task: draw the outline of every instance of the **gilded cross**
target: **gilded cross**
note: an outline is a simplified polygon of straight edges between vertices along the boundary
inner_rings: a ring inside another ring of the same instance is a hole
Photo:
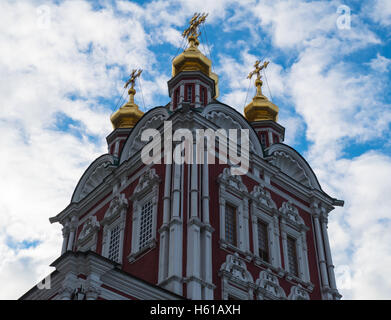
[[[255,68],[256,69],[249,73],[249,74],[247,78],[250,80],[255,73],[257,75],[257,79],[260,80],[261,78],[260,72],[268,66],[269,62],[267,61],[264,62],[263,65],[260,65],[260,61],[258,60],[257,60],[254,65]]]
[[[199,32],[198,34],[198,29],[201,24],[205,22],[205,20],[208,15],[209,14],[201,13],[195,13],[191,20],[189,21],[189,25],[190,25],[182,34],[183,37],[186,38],[194,37],[196,40],[200,34]]]
[[[143,70],[141,69],[133,69],[132,73],[130,74],[130,78],[126,83],[124,87],[125,88],[127,88],[131,83],[131,89],[134,89],[135,80],[140,76]]]

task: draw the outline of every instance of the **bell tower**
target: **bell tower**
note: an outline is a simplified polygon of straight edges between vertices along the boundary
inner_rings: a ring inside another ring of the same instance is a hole
[[[172,77],[168,82],[168,90],[171,101],[169,108],[173,111],[181,108],[183,102],[189,103],[191,107],[196,108],[204,107],[214,99],[218,97],[218,76],[212,72],[212,62],[198,49],[199,43],[198,38],[200,34],[198,31],[199,26],[205,21],[207,15],[195,14],[190,21],[190,27],[183,32],[182,36],[188,40],[188,48],[173,60],[172,69]]]

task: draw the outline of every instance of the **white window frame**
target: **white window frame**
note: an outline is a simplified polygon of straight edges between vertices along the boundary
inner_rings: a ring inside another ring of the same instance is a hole
[[[132,226],[132,233],[131,252],[128,257],[129,262],[133,262],[139,258],[144,253],[156,247],[157,243],[157,219],[159,187],[160,180],[154,169],[148,169],[140,178],[139,182],[135,189],[135,191],[129,200],[133,201]],[[140,237],[141,215],[143,205],[152,200],[152,237],[143,248],[140,248]]]
[[[281,271],[281,261],[280,244],[279,219],[278,221],[279,213],[276,204],[271,198],[270,192],[266,191],[263,184],[255,185],[251,195],[252,199],[251,210],[251,218],[252,224],[254,259],[255,264],[277,271]],[[270,261],[266,262],[260,258],[259,254],[258,237],[258,221],[260,220],[267,224],[268,228],[268,245]]]
[[[125,226],[126,222],[126,216],[128,207],[128,203],[126,199],[124,194],[115,194],[115,192],[109,207],[101,223],[103,227],[102,255],[107,258],[109,253],[111,234],[112,229],[118,225],[120,226],[120,236],[119,251],[119,255],[117,263],[122,264],[123,253],[124,233]]]
[[[284,253],[284,257],[286,264],[286,270],[294,276],[302,279],[302,268],[300,264],[301,258],[302,260],[301,254],[300,239],[301,241],[300,234],[294,230],[289,230],[289,231],[285,233],[284,239],[283,241],[285,242],[284,249],[285,247]],[[295,262],[297,267],[297,274],[295,274],[293,270],[290,269],[289,258],[288,242],[288,238],[292,239],[294,241],[296,260]]]
[[[119,252],[118,256],[118,260],[113,260],[117,262],[122,261],[121,249],[122,247],[121,242],[121,236],[122,232],[121,231],[120,221],[118,218],[110,227],[108,231],[108,236],[107,241],[108,239],[107,247],[107,251],[106,255],[108,259],[110,255],[110,251],[111,243],[112,233],[115,228],[119,227],[119,235],[118,252]]]
[[[310,283],[310,279],[308,261],[308,253],[306,241],[306,233],[309,229],[304,223],[303,219],[299,216],[298,209],[293,206],[291,200],[283,203],[279,211],[281,212],[281,234],[283,250],[285,272],[286,270],[288,279],[295,279],[308,284]],[[298,276],[294,275],[289,269],[288,259],[287,238],[289,236],[296,240],[296,249],[298,272]]]
[[[278,267],[274,264],[277,259],[276,256],[277,253],[275,249],[275,239],[274,235],[275,233],[274,218],[269,216],[257,208],[252,217],[253,224],[252,226],[254,255],[256,259],[256,264],[264,264],[268,266],[273,266]],[[258,229],[258,222],[262,222],[267,225],[268,247],[269,261],[264,261],[259,255]]]
[[[249,228],[248,201],[249,195],[246,186],[243,184],[240,176],[232,176],[230,173],[230,168],[224,168],[223,173],[219,175],[218,181],[220,184],[219,192],[220,216],[220,246],[223,248],[227,248],[234,251],[237,251],[247,256],[251,255],[249,248]],[[226,204],[228,203],[236,208],[237,245],[235,247],[227,241],[225,237],[225,220]]]

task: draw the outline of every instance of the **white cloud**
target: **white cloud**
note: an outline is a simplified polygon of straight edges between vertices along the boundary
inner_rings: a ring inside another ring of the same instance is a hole
[[[388,71],[389,67],[391,64],[391,59],[389,59],[383,56],[378,53],[376,58],[372,59],[369,63],[369,66],[374,70],[383,73]]]
[[[110,110],[99,105],[100,97],[111,99],[113,108],[123,86],[119,80],[123,74],[123,70],[138,66],[149,70],[156,61],[155,54],[148,50],[148,38],[140,22],[127,16],[117,16],[109,6],[95,12],[90,3],[83,1],[66,1],[57,5],[49,4],[44,7],[47,18],[46,24],[42,24],[42,9],[39,2],[21,1],[1,1],[0,38],[0,96],[1,102],[0,125],[0,149],[6,151],[0,159],[1,172],[0,189],[2,193],[0,222],[0,280],[2,284],[0,298],[17,298],[31,287],[50,270],[49,265],[58,256],[62,239],[59,225],[50,225],[48,218],[55,215],[67,206],[77,181],[94,158],[106,152],[105,136],[111,132]],[[70,131],[64,132],[56,128],[56,118],[60,114],[78,124]],[[10,247],[10,240],[19,246],[26,242],[39,241],[39,246],[19,249]],[[161,88],[160,74],[154,74]],[[88,136],[93,136],[97,143],[90,140]],[[156,92],[147,92],[151,96]]]
[[[365,14],[369,15],[374,21],[379,23],[382,25],[387,26],[391,25],[391,2],[387,0],[373,0],[375,1],[371,1],[370,5],[365,6],[363,10]]]
[[[306,156],[316,173],[324,189],[331,195],[345,200],[345,208],[338,208],[331,214],[329,230],[335,265],[340,267],[337,271],[337,280],[346,299],[389,298],[391,294],[391,284],[384,276],[391,266],[391,248],[388,236],[391,224],[383,222],[391,218],[390,208],[391,203],[383,197],[390,191],[391,159],[379,153],[368,152],[355,159],[342,159],[343,151],[350,143],[371,141],[382,138],[389,129],[391,118],[391,105],[385,105],[382,99],[385,88],[384,79],[375,72],[363,74],[351,64],[343,61],[347,55],[371,45],[381,43],[377,36],[370,31],[357,15],[352,16],[352,28],[348,30],[338,30],[335,23],[337,2],[266,1],[258,4],[255,13],[272,38],[272,43],[283,50],[297,50],[298,55],[296,60],[286,72],[284,91],[291,99],[296,111],[305,122],[307,141],[312,142]],[[383,68],[388,62],[379,57],[371,62],[372,67]],[[341,272],[346,266],[348,272]]]
[[[327,177],[322,177],[326,182],[325,187],[347,201],[345,207],[337,209],[331,215],[329,229],[329,235],[333,252],[334,263],[337,267],[336,270],[345,272],[337,272],[337,281],[345,299],[388,299],[391,295],[391,283],[386,275],[391,266],[391,241],[390,237],[391,219],[391,199],[386,196],[391,188],[391,158],[376,152],[371,151],[351,160],[339,160],[334,162],[333,169],[326,171]]]
[[[319,37],[319,34],[330,29],[335,26],[335,19],[332,5],[326,2],[309,2],[293,1],[267,1],[259,2],[254,9],[254,14],[259,18],[261,26],[268,29],[273,36],[273,40],[274,44],[280,47],[285,47],[289,48],[299,46],[315,37]]]

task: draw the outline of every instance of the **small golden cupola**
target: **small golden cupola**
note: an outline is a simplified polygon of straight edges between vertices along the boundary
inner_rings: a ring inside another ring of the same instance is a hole
[[[126,88],[130,85],[128,92],[129,96],[129,101],[126,103],[110,117],[112,124],[114,129],[123,128],[133,128],[141,117],[145,114],[140,110],[138,106],[134,101],[134,95],[136,94],[136,90],[134,88],[135,80],[140,76],[142,71],[141,69],[137,70],[136,69],[131,72],[130,78],[125,84],[124,88]]]
[[[257,60],[254,65],[255,69],[246,77],[251,80],[254,74],[256,76],[255,85],[257,89],[256,94],[250,103],[244,109],[245,118],[249,121],[259,137],[261,144],[264,148],[267,148],[273,144],[284,142],[285,128],[277,123],[279,109],[276,105],[269,101],[267,97],[262,94],[262,88],[261,71],[268,66],[269,62],[264,62],[261,66],[260,61]]]
[[[279,108],[276,105],[269,101],[267,97],[262,94],[262,83],[261,76],[260,72],[268,66],[269,62],[264,62],[261,66],[259,61],[257,60],[255,64],[254,63],[255,70],[248,75],[248,79],[251,79],[253,75],[257,75],[255,83],[257,90],[256,94],[251,102],[245,107],[244,111],[246,119],[250,122],[262,121],[267,120],[277,121]]]
[[[179,55],[175,57],[172,63],[172,79],[179,79],[178,76],[185,77],[185,73],[187,78],[191,77],[191,72],[200,72],[208,78],[212,79],[213,89],[210,98],[212,99],[217,98],[219,94],[218,87],[218,76],[212,70],[212,61],[201,52],[198,47],[200,43],[198,39],[200,35],[199,28],[201,24],[205,22],[207,14],[196,13],[189,22],[189,27],[183,32],[182,36],[187,39],[189,44],[187,49],[186,49]],[[187,98],[188,94],[191,90],[190,84],[188,84],[183,94],[183,100],[191,102],[191,98]],[[172,97],[180,101],[180,93],[178,89],[178,94],[172,93],[178,98]],[[195,96],[199,96],[201,100],[203,100],[201,89],[200,93],[195,93]],[[170,86],[177,81],[171,81]],[[195,88],[193,92],[197,91]],[[206,104],[206,97],[204,101]],[[200,105],[203,105],[201,101]]]

